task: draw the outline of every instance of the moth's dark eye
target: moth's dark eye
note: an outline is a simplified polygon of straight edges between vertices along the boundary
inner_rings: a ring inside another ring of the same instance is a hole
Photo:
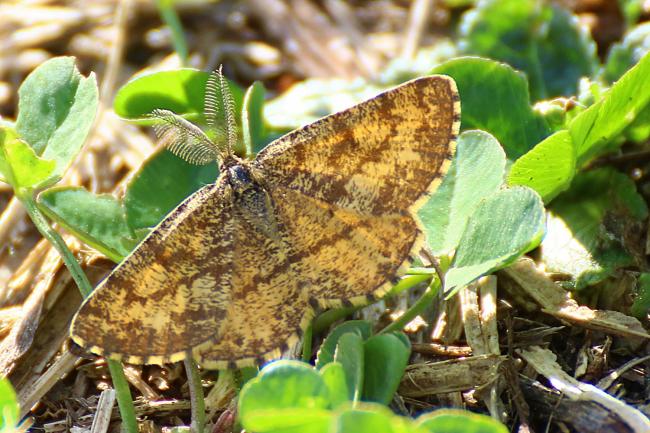
[[[241,166],[237,165],[230,168],[231,175],[234,181],[238,183],[242,183],[242,184],[251,182],[251,179],[249,174],[247,170],[246,170]]]

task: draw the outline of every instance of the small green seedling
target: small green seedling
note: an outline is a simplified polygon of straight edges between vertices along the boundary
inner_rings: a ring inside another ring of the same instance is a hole
[[[328,362],[320,371],[307,364],[297,361],[280,360],[265,366],[257,377],[249,381],[243,388],[239,397],[239,415],[244,429],[258,433],[288,433],[293,432],[322,433],[337,432],[374,433],[378,432],[413,433],[454,433],[458,432],[507,433],[506,427],[489,417],[458,410],[442,410],[423,415],[414,420],[395,415],[383,405],[375,403],[355,402],[344,398],[346,394],[346,371],[339,361]],[[346,332],[343,336],[354,334]]]

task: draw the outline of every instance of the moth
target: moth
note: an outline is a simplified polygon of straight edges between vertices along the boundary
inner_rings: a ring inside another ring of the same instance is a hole
[[[233,102],[222,74],[212,73],[206,85],[205,114],[210,135],[170,111],[157,110],[152,115],[161,121],[157,131],[167,139],[169,150],[195,164],[218,162],[221,171],[217,181],[201,188],[175,208],[95,290],[83,303],[71,324],[71,339],[88,351],[112,359],[138,364],[163,364],[192,356],[206,368],[241,368],[277,358],[288,347],[296,343],[318,309],[370,303],[382,297],[409,265],[412,257],[422,247],[423,233],[415,212],[438,186],[452,159],[460,123],[460,101],[454,80],[446,76],[430,76],[412,80],[348,109],[332,114],[294,131],[269,144],[252,160],[244,160],[232,152],[237,139]]]

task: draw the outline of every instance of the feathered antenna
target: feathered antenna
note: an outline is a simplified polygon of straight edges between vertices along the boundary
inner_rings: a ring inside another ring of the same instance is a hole
[[[190,163],[198,165],[204,165],[219,159],[219,149],[216,143],[214,142],[197,126],[171,111],[162,109],[156,109],[148,116],[160,122],[153,126],[157,136],[171,152]]]
[[[237,138],[237,130],[235,118],[235,107],[234,100],[220,66],[218,70],[211,73],[206,85],[204,109],[207,125],[215,136],[215,141],[220,144],[220,148],[224,147],[227,155],[232,154]]]
[[[204,165],[232,154],[237,138],[237,130],[235,118],[235,104],[226,79],[220,69],[211,73],[206,84],[204,107],[205,118],[210,132],[214,134],[213,140],[197,126],[171,111],[163,109],[156,109],[148,116],[158,122],[153,127],[158,137],[171,152],[192,164]]]

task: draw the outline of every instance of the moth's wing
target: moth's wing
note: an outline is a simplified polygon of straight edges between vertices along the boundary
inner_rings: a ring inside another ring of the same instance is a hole
[[[279,357],[282,352],[293,345],[310,322],[314,313],[309,303],[302,271],[292,259],[294,253],[285,226],[281,223],[274,226],[271,233],[253,229],[246,221],[245,209],[235,209],[235,231],[233,247],[234,251],[231,274],[232,298],[222,326],[213,339],[195,348],[193,352],[195,359],[204,367],[213,369],[236,368],[255,365]]]
[[[455,83],[450,77],[434,76],[414,80],[342,112],[331,115],[281,138],[262,151],[256,161],[273,196],[279,218],[287,223],[298,260],[311,281],[309,292],[323,306],[365,303],[369,299],[382,296],[390,287],[392,279],[406,267],[413,252],[420,248],[423,236],[413,213],[437,186],[448,169],[454,150],[459,129],[460,105]]]
[[[366,304],[380,298],[396,281],[395,277],[406,268],[410,252],[419,245],[418,241],[421,237],[415,220],[407,213],[403,214],[369,215],[360,213],[312,198],[297,191],[279,187],[272,192],[278,218],[284,221],[292,221],[288,229],[295,252],[293,256],[296,268],[303,269],[299,276],[309,288],[309,295],[324,307],[335,307]]]
[[[257,157],[256,164],[263,170],[270,189],[281,186],[337,206],[347,208],[365,214],[379,215],[414,210],[439,183],[448,168],[453,155],[460,124],[460,104],[455,82],[447,76],[431,76],[413,80],[344,111],[326,117],[284,136],[267,146]]]
[[[232,223],[232,203],[224,196],[225,184],[221,178],[217,183],[203,187],[179,206],[99,285],[82,305],[72,323],[71,336],[76,343],[95,354],[132,363],[145,364],[173,362],[184,358],[188,350],[216,334],[226,314],[231,295],[230,276],[234,230]]]

